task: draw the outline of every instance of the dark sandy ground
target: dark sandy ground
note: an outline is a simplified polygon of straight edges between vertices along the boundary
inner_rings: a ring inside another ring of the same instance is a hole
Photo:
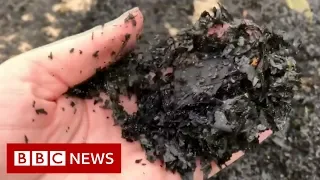
[[[309,23],[302,15],[286,8],[284,0],[225,0],[221,1],[235,16],[245,16],[249,19],[253,19],[261,25],[267,25],[272,28],[283,30],[288,33],[288,38],[301,38],[301,48],[292,55],[296,58],[298,66],[301,72],[301,87],[297,88],[294,103],[294,109],[289,118],[289,124],[282,132],[274,135],[265,142],[254,152],[250,152],[244,157],[217,175],[212,179],[231,180],[279,180],[298,180],[302,179],[313,180],[320,180],[320,123],[320,100],[319,96],[320,74],[320,45],[320,23],[319,14],[320,3],[315,0],[310,2],[313,9],[313,22]],[[20,53],[28,50],[85,30],[114,18],[134,6],[139,6],[146,16],[144,35],[144,39],[152,39],[156,33],[163,37],[176,32],[175,28],[180,29],[191,23],[190,17],[194,12],[193,0],[99,0],[95,1],[89,0],[69,0],[64,3],[60,0],[0,0],[0,62]],[[147,40],[142,40],[143,45],[149,44]]]

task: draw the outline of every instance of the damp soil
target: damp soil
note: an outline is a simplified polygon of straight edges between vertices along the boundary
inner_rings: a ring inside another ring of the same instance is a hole
[[[147,159],[152,162],[159,159],[167,170],[180,173],[183,180],[192,179],[193,173],[196,167],[196,158],[200,158],[203,172],[206,180],[211,170],[211,162],[215,161],[218,166],[224,165],[236,151],[252,149],[259,144],[259,133],[269,129],[275,132],[282,128],[291,109],[291,101],[293,97],[293,89],[297,82],[297,74],[295,70],[295,60],[289,56],[289,48],[293,46],[293,42],[285,41],[281,35],[262,28],[250,21],[233,18],[224,7],[212,10],[213,16],[205,10],[197,22],[192,27],[187,27],[174,38],[159,39],[149,47],[147,51],[135,51],[130,53],[105,69],[98,69],[96,74],[88,80],[72,88],[67,92],[68,96],[84,98],[97,98],[101,92],[107,93],[111,98],[104,103],[112,110],[116,125],[120,126],[122,130],[122,137],[130,142],[138,141],[146,153]],[[132,115],[128,114],[120,104],[119,99],[120,95],[137,96],[138,111]],[[126,34],[124,44],[130,39],[130,34]]]
[[[320,179],[320,151],[320,143],[319,84],[319,45],[320,39],[319,2],[315,0],[309,0],[313,9],[314,19],[310,24],[301,14],[287,8],[284,0],[223,0],[219,1],[226,6],[230,13],[236,17],[243,17],[244,15],[258,24],[282,30],[289,34],[289,39],[299,38],[303,41],[299,48],[294,50],[291,54],[297,62],[297,67],[301,73],[301,86],[295,89],[293,105],[293,110],[290,114],[288,125],[280,133],[276,133],[253,151],[247,152],[245,156],[216,175],[211,179],[232,180],[241,180],[245,179],[260,180],[282,179],[286,180],[297,179]],[[149,47],[148,39],[152,39],[156,33],[160,37],[168,36],[168,31],[165,26],[166,21],[174,27],[180,29],[191,23],[187,17],[193,15],[193,0],[187,0],[174,1],[168,0],[124,0],[120,1],[104,0],[97,0],[97,3],[93,3],[88,11],[81,11],[77,12],[68,10],[55,11],[54,6],[62,0],[32,0],[28,1],[14,0],[0,1],[1,28],[0,49],[0,61],[3,61],[28,49],[37,47],[65,37],[91,28],[117,17],[123,12],[138,5],[147,17],[145,21],[144,36],[139,47]],[[26,21],[22,20],[24,14],[31,14],[33,19]],[[45,31],[48,27],[59,30],[58,33],[49,33]],[[57,20],[52,21],[46,17],[47,13],[53,15]]]

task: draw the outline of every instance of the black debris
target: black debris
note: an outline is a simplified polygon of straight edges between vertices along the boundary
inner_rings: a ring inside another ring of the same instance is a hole
[[[79,54],[82,54],[83,53],[82,50],[79,50]]]
[[[60,108],[63,110],[61,111],[65,111],[65,108],[64,107]]]
[[[142,160],[143,159],[137,159],[136,158],[135,163],[139,164]]]
[[[101,97],[97,97],[99,98],[95,98],[94,101],[94,105],[95,105],[104,101],[103,100]]]
[[[39,109],[34,110],[37,112],[35,113],[39,115],[42,114],[47,115],[48,113],[44,110],[46,109],[41,108]]]
[[[97,112],[94,110],[93,108],[93,112]]]
[[[135,27],[137,24],[136,20],[134,19],[131,21],[133,26]]]
[[[139,40],[140,40],[142,36],[140,34],[136,34],[136,39]]]
[[[70,53],[73,53],[74,52],[74,48],[71,48],[70,51]]]
[[[36,101],[33,101],[32,107],[35,108]]]
[[[75,115],[77,111],[77,110],[75,107],[74,112]]]
[[[24,136],[24,140],[27,145],[29,141],[29,140],[27,136],[25,134]]]
[[[140,164],[143,166],[144,166],[147,164],[145,163]]]
[[[125,43],[130,39],[131,35],[132,34],[127,34],[129,33],[125,34],[125,42],[124,40]]]
[[[75,106],[75,102],[73,101],[71,101],[70,104],[71,107],[74,107]]]
[[[132,24],[135,28],[137,21],[136,23],[135,16],[133,14],[129,13],[129,14],[125,19],[125,23],[126,23],[130,21],[131,21]]]
[[[48,58],[52,60],[53,59],[53,55],[51,51],[48,57]]]
[[[135,18],[133,14],[129,13],[127,17],[125,19],[125,23],[129,22],[130,21]]]
[[[170,38],[158,41],[150,47],[141,52],[132,52],[107,68],[99,70],[92,78],[68,91],[69,95],[85,98],[97,97],[101,91],[110,94],[108,105],[112,110],[116,125],[120,126],[122,130],[122,137],[131,142],[138,140],[146,152],[147,158],[151,163],[158,159],[165,164],[166,169],[180,173],[184,179],[192,177],[196,164],[196,158],[200,157],[203,172],[207,175],[211,167],[209,162],[214,161],[220,166],[230,159],[231,154],[240,150],[245,151],[252,149],[258,145],[258,138],[261,128],[277,131],[286,123],[286,118],[291,109],[291,101],[293,97],[293,89],[297,83],[297,76],[294,59],[288,56],[287,50],[293,43],[285,40],[280,36],[249,21],[234,21],[225,9],[219,10],[214,9],[213,17],[207,12],[203,12],[194,26],[187,28],[178,34],[176,39]],[[119,94],[130,96],[134,93],[137,97],[138,111],[130,116],[119,103]],[[173,67],[173,73],[163,74],[162,70]],[[156,75],[151,77],[150,73]]]
[[[113,51],[111,52],[111,56],[113,56],[117,53],[114,51]]]
[[[93,57],[98,58],[99,51],[97,51],[93,53]]]

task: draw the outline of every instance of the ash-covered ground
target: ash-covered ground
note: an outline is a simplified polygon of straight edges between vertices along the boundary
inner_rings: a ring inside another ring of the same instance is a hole
[[[297,65],[301,72],[301,87],[296,90],[294,101],[294,109],[290,117],[289,124],[282,133],[274,135],[266,141],[254,152],[247,153],[243,158],[218,174],[214,179],[233,180],[244,179],[261,180],[286,179],[290,180],[301,179],[315,180],[320,178],[320,153],[320,103],[319,94],[320,66],[319,62],[320,58],[320,14],[319,10],[320,4],[317,0],[309,1],[313,9],[313,23],[308,22],[302,15],[286,8],[285,0],[224,0],[220,2],[226,6],[232,14],[239,17],[244,15],[261,25],[267,25],[275,29],[283,30],[288,33],[288,38],[300,38],[302,42],[301,46],[294,56],[297,61]],[[167,0],[99,0],[95,1],[89,0],[69,0],[64,3],[59,0],[0,0],[0,33],[0,61],[28,50],[85,30],[114,18],[134,6],[139,6],[146,17],[143,43],[147,44],[146,39],[152,39],[155,35],[166,36],[176,28],[181,29],[191,23],[190,16],[194,13],[193,0],[181,0],[177,1]]]

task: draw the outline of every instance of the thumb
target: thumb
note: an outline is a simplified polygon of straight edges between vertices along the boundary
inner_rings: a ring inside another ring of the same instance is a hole
[[[19,56],[13,58],[7,61],[0,66],[0,80],[4,78],[15,78],[35,84],[41,87],[31,87],[36,96],[49,100],[54,100],[64,93],[70,88],[88,79],[95,73],[97,68],[106,67],[117,58],[119,54],[122,54],[134,47],[136,41],[142,30],[143,24],[143,16],[137,7],[125,13],[118,18],[104,25],[101,25],[82,33],[61,40],[53,43],[33,50]]]

